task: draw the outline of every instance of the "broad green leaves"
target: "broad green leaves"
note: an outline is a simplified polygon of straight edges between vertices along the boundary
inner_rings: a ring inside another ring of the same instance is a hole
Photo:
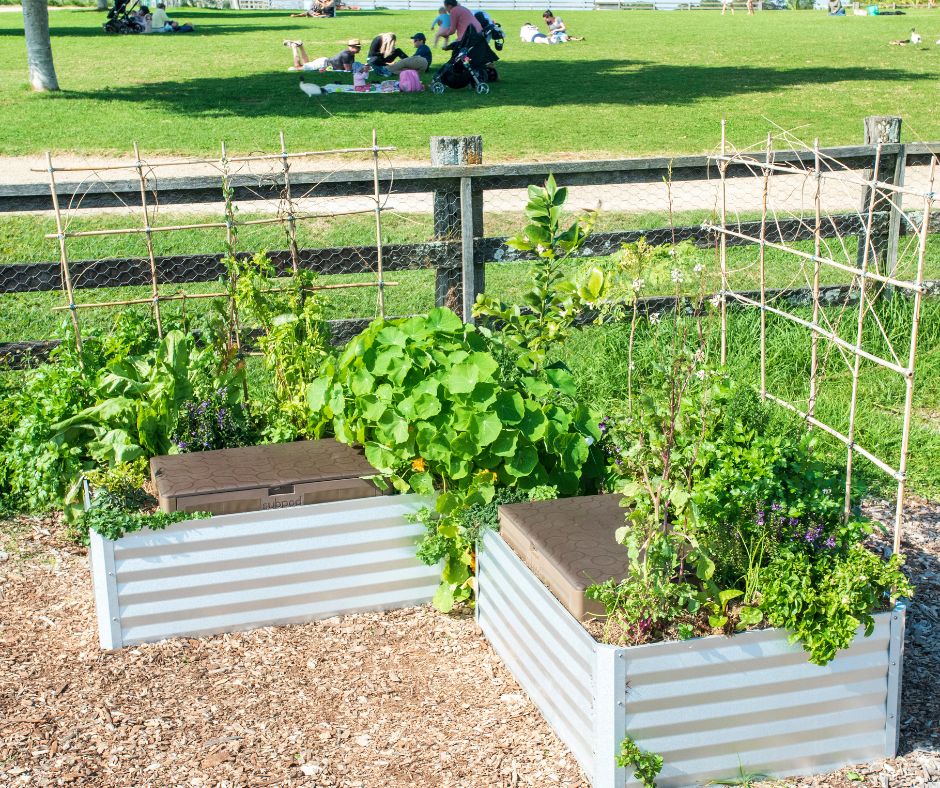
[[[339,441],[363,443],[367,459],[399,490],[437,496],[435,509],[423,515],[428,531],[418,555],[432,564],[444,560],[444,576],[434,602],[441,610],[471,598],[474,546],[465,540],[455,518],[469,506],[484,505],[493,499],[497,484],[529,488],[554,483],[562,494],[578,493],[583,469],[589,457],[589,443],[597,438],[596,418],[581,406],[566,409],[557,404],[576,393],[571,373],[559,366],[506,382],[489,348],[489,340],[471,325],[465,325],[447,309],[434,309],[428,316],[375,322],[353,341],[337,362],[325,365],[321,376],[307,387],[307,401],[318,429],[332,428]]]

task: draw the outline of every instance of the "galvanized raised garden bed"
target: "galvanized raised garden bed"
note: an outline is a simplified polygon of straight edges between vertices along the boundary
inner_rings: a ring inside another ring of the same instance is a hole
[[[496,533],[487,532],[478,559],[477,620],[487,638],[597,788],[619,788],[636,784],[628,770],[616,767],[615,754],[627,734],[644,749],[664,756],[664,766],[656,783],[662,788],[694,785],[740,774],[740,770],[778,775],[819,773],[848,764],[896,755],[905,607],[876,615],[876,629],[870,638],[858,636],[851,647],[823,668],[812,664],[799,645],[789,645],[784,630],[747,631],[732,638],[712,637],[623,648],[598,643],[555,598]]]
[[[407,521],[405,516],[418,510],[425,500],[413,494],[322,503],[282,510],[216,516],[209,519],[185,521],[157,531],[142,530],[112,542],[91,531],[91,560],[101,647],[111,648],[183,635],[195,636],[297,622],[361,611],[391,609],[430,602],[440,580],[440,567],[423,565],[415,558],[415,542],[425,529]]]

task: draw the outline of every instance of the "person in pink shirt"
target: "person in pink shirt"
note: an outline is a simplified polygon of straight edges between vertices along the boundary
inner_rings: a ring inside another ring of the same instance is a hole
[[[443,4],[450,16],[450,25],[446,28],[439,28],[437,35],[443,37],[455,35],[458,42],[462,39],[468,28],[472,28],[478,32],[482,32],[482,27],[480,23],[469,9],[459,5],[458,0],[444,0]]]

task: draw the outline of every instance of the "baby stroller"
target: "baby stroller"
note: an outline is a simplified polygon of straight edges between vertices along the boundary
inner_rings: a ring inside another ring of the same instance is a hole
[[[481,10],[474,13],[475,17],[482,27],[482,32],[484,37],[488,43],[492,43],[497,52],[502,51],[504,44],[505,36],[500,25],[491,18],[487,12]]]
[[[498,80],[498,75],[492,64],[500,59],[490,48],[485,37],[471,28],[465,32],[463,39],[445,48],[451,50],[450,60],[436,71],[431,82],[431,91],[436,94],[443,94],[446,88],[459,89],[472,86],[478,94],[487,94],[490,89],[489,83]]]
[[[115,0],[115,4],[108,12],[106,21],[103,25],[105,32],[117,34],[136,34],[144,32],[144,26],[135,19],[132,19],[129,14],[130,10],[137,4],[137,0],[129,5],[128,0]]]

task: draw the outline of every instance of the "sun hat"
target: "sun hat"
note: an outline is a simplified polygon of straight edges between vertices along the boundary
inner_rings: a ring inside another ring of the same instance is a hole
[[[361,48],[362,45],[360,40],[356,38],[347,40],[347,46],[352,47],[357,47]]]
[[[411,40],[425,40],[426,42],[426,37],[424,33],[420,32],[418,32],[411,37]]]

